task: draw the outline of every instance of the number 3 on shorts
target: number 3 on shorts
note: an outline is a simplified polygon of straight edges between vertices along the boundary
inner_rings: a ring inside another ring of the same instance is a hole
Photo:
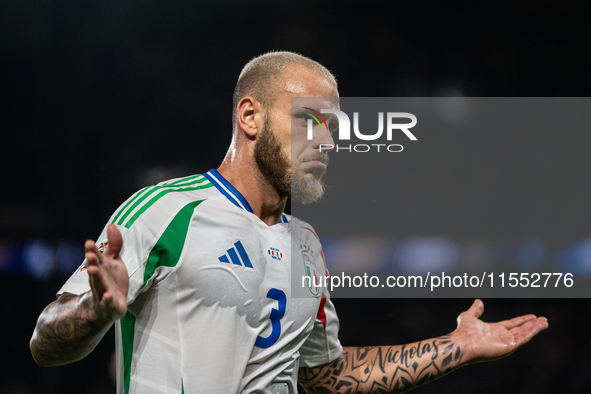
[[[270,316],[270,319],[272,323],[272,331],[270,335],[266,338],[258,336],[254,345],[261,348],[268,348],[274,344],[278,340],[281,333],[281,328],[280,319],[284,316],[286,307],[286,297],[285,293],[281,290],[275,288],[271,288],[267,294],[267,298],[273,299],[278,301],[278,309],[272,309]]]

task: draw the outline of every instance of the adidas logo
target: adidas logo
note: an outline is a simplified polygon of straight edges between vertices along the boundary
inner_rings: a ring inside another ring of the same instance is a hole
[[[228,249],[226,254],[223,255],[218,258],[219,261],[225,263],[232,263],[236,265],[243,265],[249,268],[253,268],[252,264],[241,242],[237,241],[232,248]]]

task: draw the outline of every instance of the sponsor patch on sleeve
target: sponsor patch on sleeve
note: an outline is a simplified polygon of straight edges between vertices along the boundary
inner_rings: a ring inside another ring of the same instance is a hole
[[[99,252],[102,253],[107,249],[108,243],[107,241],[102,241],[98,247]]]
[[[104,241],[99,244],[98,249],[99,252],[102,253],[107,249],[108,243],[107,241]],[[80,267],[77,272],[82,272],[86,270],[88,265],[87,266],[87,261],[84,261],[84,262]]]

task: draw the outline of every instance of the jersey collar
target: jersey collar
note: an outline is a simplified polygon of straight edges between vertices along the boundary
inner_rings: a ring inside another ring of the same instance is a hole
[[[251,206],[241,193],[215,169],[211,169],[211,170],[204,174],[203,175],[232,203],[238,207],[247,211],[253,213]],[[279,223],[287,223],[287,218],[285,214],[282,214]]]

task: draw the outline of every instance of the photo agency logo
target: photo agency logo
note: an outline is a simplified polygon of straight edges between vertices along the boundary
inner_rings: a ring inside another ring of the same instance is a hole
[[[416,136],[409,130],[417,125],[417,117],[411,113],[403,112],[378,112],[378,131],[372,134],[365,134],[360,131],[359,112],[353,112],[353,133],[357,139],[367,143],[346,143],[352,141],[350,117],[344,112],[337,109],[322,109],[318,111],[308,107],[302,107],[305,114],[310,117],[307,121],[307,140],[314,139],[315,128],[319,128],[323,132],[332,132],[336,144],[319,144],[319,151],[328,150],[363,153],[371,151],[382,152],[391,152],[395,153],[404,151],[403,145],[396,143],[391,143],[396,132],[402,132],[410,141],[417,141]],[[335,119],[328,122],[323,114],[333,114]],[[329,123],[334,124],[335,120],[339,125],[329,129]],[[386,123],[386,131],[384,139],[384,123]],[[406,118],[407,122],[403,123]]]

